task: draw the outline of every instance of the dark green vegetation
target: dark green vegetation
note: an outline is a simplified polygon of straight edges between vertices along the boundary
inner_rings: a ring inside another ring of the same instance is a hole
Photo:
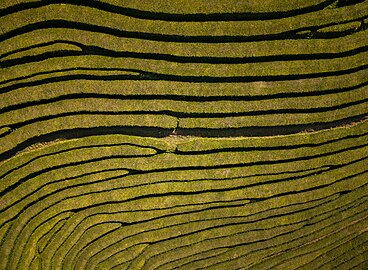
[[[139,1],[1,0],[0,9],[0,269],[241,269],[368,269],[368,263],[368,172],[368,86],[367,82],[368,46],[368,1],[354,0],[268,1],[170,1]]]

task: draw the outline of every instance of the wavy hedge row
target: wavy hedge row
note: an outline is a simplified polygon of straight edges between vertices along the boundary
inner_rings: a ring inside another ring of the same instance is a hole
[[[1,219],[3,236],[1,253],[9,260],[3,261],[7,269],[25,269],[31,265],[47,268],[67,269],[73,265],[80,269],[112,266],[127,259],[132,270],[141,267],[149,269],[167,264],[169,268],[187,265],[202,265],[208,260],[220,265],[235,265],[242,261],[247,265],[253,262],[260,267],[270,267],[275,264],[297,266],[302,262],[296,254],[305,254],[315,266],[323,263],[321,255],[340,246],[342,239],[346,240],[345,248],[349,248],[353,238],[360,237],[367,224],[364,203],[367,173],[365,168],[367,147],[366,122],[347,129],[338,128],[305,136],[301,134],[274,138],[214,139],[187,138],[178,143],[170,140],[111,135],[57,142],[32,151],[25,152],[6,161],[2,167],[2,210]],[[247,253],[253,260],[244,261]],[[321,233],[321,238],[314,238]]]

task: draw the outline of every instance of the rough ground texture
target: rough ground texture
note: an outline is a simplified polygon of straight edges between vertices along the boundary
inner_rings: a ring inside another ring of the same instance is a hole
[[[290,0],[210,1],[206,0],[140,1],[0,0],[0,270],[57,269],[230,269],[368,269],[368,83],[368,0]]]

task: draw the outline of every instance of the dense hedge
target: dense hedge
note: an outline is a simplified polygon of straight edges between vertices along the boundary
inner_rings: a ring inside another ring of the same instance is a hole
[[[368,1],[323,0],[303,1],[192,1],[97,1],[1,0],[0,10],[0,269],[310,269],[364,269],[368,267],[367,173],[368,133],[367,49]]]

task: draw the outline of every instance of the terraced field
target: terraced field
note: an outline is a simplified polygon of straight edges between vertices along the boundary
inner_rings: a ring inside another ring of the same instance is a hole
[[[324,0],[206,1],[202,0],[142,1],[0,0],[0,269],[149,269],[368,269],[368,71],[368,0]]]

